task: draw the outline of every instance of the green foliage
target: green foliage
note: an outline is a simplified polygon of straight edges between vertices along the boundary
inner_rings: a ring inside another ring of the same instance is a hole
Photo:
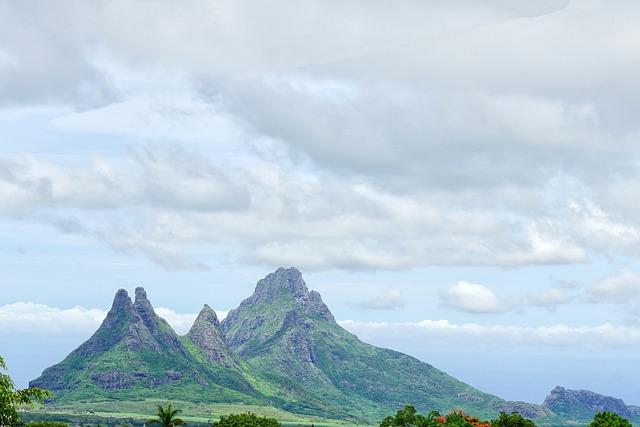
[[[35,421],[37,422],[32,422],[28,424],[27,423],[27,427],[69,427],[69,424],[63,422],[49,421]]]
[[[498,418],[491,421],[491,427],[534,427],[536,426],[534,422],[521,416],[519,413],[515,412],[508,414],[504,412],[501,412]]]
[[[412,426],[419,427],[429,427],[434,425],[434,419],[440,415],[437,412],[433,411],[426,417],[418,413],[414,406],[410,405],[406,405],[403,409],[397,411],[395,415],[384,418],[380,424],[380,427],[408,427]]]
[[[48,391],[36,388],[31,388],[20,390],[16,389],[12,380],[8,374],[4,373],[7,369],[4,359],[0,355],[0,426],[13,426],[21,424],[20,418],[15,405],[31,404],[33,399],[42,400],[52,394]]]
[[[387,417],[381,422],[380,427],[492,427],[489,423],[481,420],[476,417],[470,416],[461,411],[453,411],[445,416],[440,415],[438,411],[432,411],[426,416],[419,414],[413,405],[407,405],[403,409],[398,411],[394,416]]]
[[[222,416],[219,421],[212,424],[213,427],[281,427],[281,424],[275,418],[260,417],[252,413],[246,413],[242,414],[231,414],[227,416]]]
[[[632,424],[626,419],[615,413],[611,412],[600,412],[595,415],[593,421],[588,427],[632,427]]]
[[[177,417],[178,414],[182,412],[181,410],[172,408],[171,403],[165,408],[158,404],[157,411],[157,418],[148,420],[146,423],[148,425],[154,424],[158,424],[162,427],[174,427],[183,425],[187,424],[182,419]]]

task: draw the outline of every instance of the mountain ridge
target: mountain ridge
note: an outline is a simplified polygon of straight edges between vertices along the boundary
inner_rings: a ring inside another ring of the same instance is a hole
[[[502,410],[516,410],[529,417],[546,418],[557,415],[549,401],[542,405],[507,401],[480,391],[417,359],[397,351],[373,346],[363,342],[338,324],[318,292],[309,290],[299,270],[292,268],[278,268],[257,282],[253,294],[244,300],[220,322],[214,310],[205,304],[187,334],[180,336],[155,311],[143,287],[135,288],[135,302],[123,288],[116,292],[111,309],[97,331],[61,362],[45,370],[31,385],[50,389],[57,393],[51,404],[91,401],[95,399],[186,398],[201,402],[224,402],[272,406],[289,412],[326,418],[373,422],[410,402],[422,411],[461,409],[489,418]],[[635,415],[636,407],[629,406],[624,414]]]

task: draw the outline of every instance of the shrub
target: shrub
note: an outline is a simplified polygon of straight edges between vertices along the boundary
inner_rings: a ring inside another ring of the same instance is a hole
[[[218,427],[281,427],[281,424],[275,418],[260,417],[252,413],[245,413],[243,414],[231,414],[227,416],[222,416],[218,422],[214,422],[211,426]]]
[[[63,422],[47,421],[36,421],[28,424],[27,423],[27,427],[69,427],[69,424]]]
[[[632,427],[632,424],[626,419],[615,413],[611,412],[600,412],[595,415],[593,422],[588,427]]]
[[[491,427],[534,427],[536,426],[534,422],[521,416],[519,413],[515,412],[508,414],[504,412],[501,412],[498,418],[491,421]]]

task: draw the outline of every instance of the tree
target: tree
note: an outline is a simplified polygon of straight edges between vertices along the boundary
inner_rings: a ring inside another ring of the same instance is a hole
[[[508,414],[504,412],[500,412],[499,417],[491,421],[491,427],[536,427],[535,423],[531,420],[522,417],[519,413],[515,412]]]
[[[160,405],[157,406],[157,418],[148,420],[146,423],[148,425],[154,424],[158,424],[162,427],[174,427],[179,426],[186,425],[185,421],[176,416],[183,411],[177,409],[173,409],[171,404],[167,404],[169,405],[165,408]]]
[[[8,374],[4,372],[8,370],[4,360],[0,355],[0,427],[12,427],[21,424],[20,418],[16,408],[17,405],[28,404],[32,404],[34,399],[42,401],[45,398],[51,396],[51,392],[38,388],[16,389],[14,383]]]
[[[595,415],[593,422],[588,427],[632,427],[632,424],[626,419],[615,413],[611,412],[600,412]]]
[[[260,417],[252,413],[246,413],[242,414],[231,414],[227,416],[222,416],[218,422],[211,423],[213,427],[281,427],[281,424],[275,418]]]
[[[417,411],[413,405],[406,405],[402,410],[397,411],[395,415],[384,418],[380,424],[380,427],[428,427],[436,425],[435,419],[440,417],[440,413],[433,411],[427,416],[422,415],[417,413]]]

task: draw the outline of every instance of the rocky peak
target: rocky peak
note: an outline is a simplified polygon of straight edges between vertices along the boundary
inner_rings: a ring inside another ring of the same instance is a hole
[[[596,413],[596,412],[609,411],[614,412],[624,417],[630,417],[631,415],[623,400],[603,395],[587,390],[570,390],[557,385],[545,399],[543,405],[556,413],[561,414],[569,408]]]
[[[187,336],[203,353],[208,360],[221,363],[226,366],[235,366],[236,364],[231,352],[230,352],[215,311],[210,306],[205,305],[196,319]]]
[[[136,311],[143,321],[147,327],[153,332],[157,331],[158,327],[156,319],[156,315],[151,304],[151,303],[147,297],[146,291],[141,287],[137,287],[135,290],[135,299],[134,306]]]
[[[112,306],[104,320],[94,335],[77,349],[76,353],[85,357],[94,354],[100,353],[106,351],[115,346],[119,343],[123,343],[126,348],[131,351],[135,351],[144,348],[159,352],[159,346],[149,332],[126,290],[120,288],[115,295]]]
[[[309,292],[300,271],[293,267],[289,268],[284,268],[280,267],[274,272],[269,274],[264,278],[258,281],[255,290],[255,295],[262,298],[267,298],[274,297],[283,291],[288,293],[297,298],[304,298]]]
[[[218,327],[220,324],[216,313],[209,305],[205,304],[203,308],[200,312],[195,321],[191,329],[193,330],[195,327],[208,326],[212,325]]]

